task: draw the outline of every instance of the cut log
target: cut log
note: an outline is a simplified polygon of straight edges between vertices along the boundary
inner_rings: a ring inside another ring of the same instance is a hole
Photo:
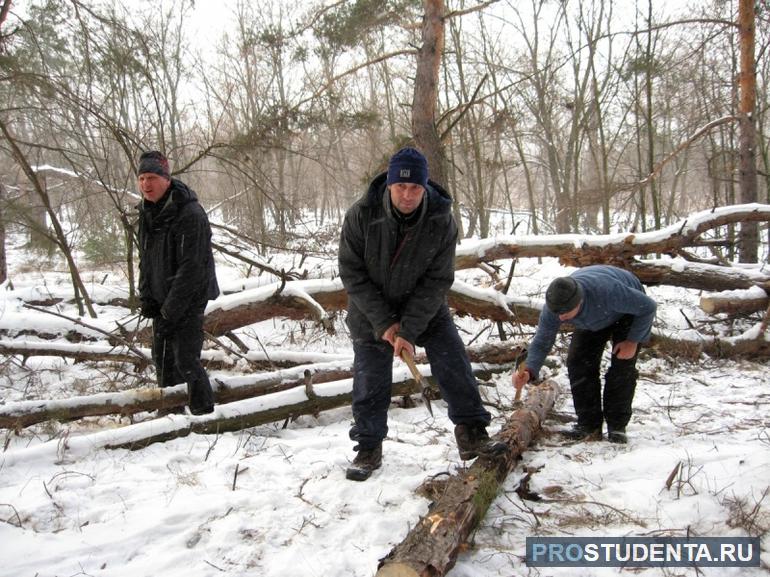
[[[686,262],[682,261],[633,261],[628,263],[627,268],[637,276],[644,285],[667,285],[706,291],[719,291],[742,290],[758,287],[764,289],[770,289],[770,275],[754,269],[742,269],[737,267],[721,266],[710,264]]]
[[[49,420],[69,421],[91,416],[128,415],[160,409],[183,407],[187,402],[186,386],[182,385],[163,389],[145,388],[115,393],[106,393],[56,400],[32,400],[0,404],[0,428],[18,429]],[[305,385],[307,374],[315,384],[352,378],[352,357],[346,360],[301,365],[288,369],[244,377],[235,377],[228,379],[214,379],[212,384],[217,405],[274,393]],[[492,343],[467,349],[471,363],[483,363],[484,367],[474,367],[474,374],[481,377],[506,370],[522,353],[522,346],[505,343]],[[418,364],[426,362],[425,354],[421,354],[416,357]],[[428,383],[433,383],[433,378],[427,377]]]
[[[740,314],[748,314],[766,310],[770,301],[770,297],[762,290],[753,287],[744,291],[730,291],[701,296],[699,306],[705,312],[712,315],[721,314],[726,314],[730,316],[734,316]]]
[[[447,482],[438,498],[430,507],[428,512],[390,553],[380,561],[377,577],[439,577],[444,575],[454,566],[458,554],[463,548],[469,536],[483,518],[496,495],[500,486],[523,452],[538,433],[542,422],[555,403],[558,389],[554,381],[546,381],[536,386],[530,386],[524,408],[515,411],[495,438],[508,444],[508,453],[496,459],[477,459],[470,468],[452,475]]]

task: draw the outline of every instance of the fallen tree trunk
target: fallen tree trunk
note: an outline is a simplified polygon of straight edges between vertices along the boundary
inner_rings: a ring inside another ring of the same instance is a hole
[[[116,415],[128,416],[142,412],[183,407],[188,403],[187,386],[183,384],[165,388],[143,388],[115,393],[103,393],[57,400],[20,401],[0,405],[0,428],[18,429],[49,420],[64,422],[86,417]],[[226,381],[213,379],[212,385],[216,404],[223,404],[292,388],[303,385],[305,371],[312,375],[318,383],[352,377],[351,361],[344,367],[339,367],[337,363],[324,363],[268,373],[249,378],[236,378]]]
[[[652,261],[631,261],[626,268],[635,274],[644,285],[667,285],[706,291],[725,291],[747,289],[755,286],[770,291],[770,275],[751,269],[747,270],[736,267],[721,266],[701,263]]]
[[[770,341],[766,340],[763,334],[755,329],[751,329],[748,334],[732,338],[723,338],[705,337],[680,339],[661,334],[654,334],[649,344],[660,357],[681,357],[695,362],[704,354],[716,359],[723,358],[741,358],[761,362],[770,358]]]
[[[592,264],[611,264],[627,261],[635,256],[649,254],[666,254],[675,255],[684,248],[711,243],[702,239],[703,233],[722,226],[743,222],[753,222],[770,221],[770,204],[746,204],[718,208],[697,213],[662,230],[637,233],[628,232],[604,235],[583,235],[573,234],[559,235],[506,237],[490,239],[479,249],[479,243],[475,242],[467,250],[461,243],[457,250],[456,269],[473,268],[484,262],[507,259],[524,258],[558,257],[563,265],[586,266]]]
[[[212,414],[200,416],[172,415],[114,429],[108,429],[94,433],[66,437],[66,441],[58,438],[32,447],[0,453],[0,468],[12,466],[18,463],[45,458],[61,460],[79,458],[101,448],[140,450],[151,444],[193,434],[217,434],[236,431],[278,421],[285,421],[303,415],[316,415],[323,411],[350,405],[352,397],[352,379],[314,385],[310,383],[285,391],[217,406]],[[393,383],[392,396],[397,397],[419,393],[421,387],[412,378]]]
[[[507,475],[513,468],[518,459],[539,431],[542,422],[555,403],[557,395],[557,385],[552,381],[545,381],[539,385],[530,387],[524,408],[513,413],[495,438],[504,441],[508,446],[507,454],[495,459],[478,458],[469,469],[452,475],[443,487],[437,499],[430,507],[428,512],[390,553],[380,561],[377,577],[439,577],[445,575],[454,565],[457,557],[471,533],[481,521]]]
[[[135,347],[136,351],[141,352],[143,356],[125,347],[111,345],[107,343],[82,343],[72,344],[57,340],[49,342],[18,340],[0,340],[0,354],[18,356],[22,358],[23,365],[29,357],[42,356],[68,358],[76,362],[97,362],[119,364],[127,363],[134,365],[136,370],[140,372],[150,365],[150,349]],[[242,354],[230,355],[214,348],[201,350],[201,362],[208,370],[215,370],[234,367],[242,361],[248,364],[249,369],[262,371],[295,366],[302,363],[287,359],[267,357],[262,351],[249,351]]]
[[[188,402],[186,384],[162,389],[156,388],[145,388],[115,393],[106,393],[56,400],[43,400],[12,402],[0,405],[0,428],[18,429],[49,420],[65,422],[91,416],[123,415],[127,416],[142,412],[182,407]],[[215,402],[220,405],[303,386],[309,377],[316,384],[352,378],[352,357],[344,360],[297,366],[293,368],[255,375],[212,380]],[[503,371],[520,356],[523,350],[520,346],[504,343],[491,343],[481,346],[468,348],[469,357],[472,363],[491,365],[484,368],[474,367],[474,374],[483,379],[493,372]],[[426,361],[424,353],[416,356],[418,364]],[[428,383],[433,379],[427,376]]]
[[[150,363],[150,349],[140,349],[145,356],[141,357],[125,347],[118,347],[107,344],[74,344],[58,341],[50,343],[43,343],[39,341],[7,340],[0,342],[0,354],[18,356],[22,357],[22,364],[25,364],[27,359],[34,356],[52,356],[73,359],[75,363],[91,361],[97,362],[128,363],[136,365],[138,370],[144,370]]]

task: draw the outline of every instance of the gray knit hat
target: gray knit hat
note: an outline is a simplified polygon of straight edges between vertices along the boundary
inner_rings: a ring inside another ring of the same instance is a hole
[[[170,180],[169,165],[168,159],[159,151],[147,151],[142,154],[139,159],[139,163],[137,171],[137,176],[144,173],[152,173],[157,174]]]
[[[549,309],[555,314],[559,315],[571,311],[579,305],[583,298],[583,290],[579,283],[570,277],[559,277],[552,281],[546,292],[546,303]]]

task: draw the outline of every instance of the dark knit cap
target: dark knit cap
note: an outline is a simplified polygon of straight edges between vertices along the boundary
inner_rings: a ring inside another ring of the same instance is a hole
[[[390,185],[394,183],[403,182],[418,184],[427,188],[428,176],[428,164],[426,158],[421,152],[414,148],[406,147],[394,154],[389,161],[386,184]]]
[[[559,277],[552,281],[546,292],[546,303],[549,309],[555,314],[559,315],[571,311],[579,305],[583,298],[583,289],[572,277]]]
[[[165,178],[170,179],[169,164],[168,160],[160,151],[147,151],[142,154],[139,159],[139,163],[137,171],[137,175],[144,173],[152,173],[157,174]]]

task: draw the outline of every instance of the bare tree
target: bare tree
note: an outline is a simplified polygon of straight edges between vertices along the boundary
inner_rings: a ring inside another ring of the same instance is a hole
[[[755,0],[739,0],[739,9],[738,22],[740,42],[740,72],[739,89],[740,93],[739,112],[741,134],[740,135],[740,168],[741,202],[746,203],[757,202],[756,141],[755,108],[756,98],[755,53]],[[756,223],[747,223],[741,226],[740,237],[740,261],[747,263],[757,262],[758,248],[758,229]]]
[[[5,283],[8,277],[8,273],[6,249],[6,190],[2,183],[0,183],[0,284]]]
[[[0,119],[0,131],[10,147],[14,157],[19,164],[32,185],[40,200],[45,207],[48,216],[54,229],[54,239],[67,261],[79,309],[81,315],[84,314],[83,306],[93,319],[97,317],[90,298],[81,277],[63,228],[51,204],[50,198],[47,192],[42,186],[32,167],[4,122]]]
[[[445,6],[443,0],[423,0],[422,43],[418,52],[412,107],[412,130],[415,142],[427,157],[431,178],[442,185],[446,185],[446,176],[445,157],[436,126],[436,111],[438,103],[439,73],[444,45],[445,32],[444,28]]]

